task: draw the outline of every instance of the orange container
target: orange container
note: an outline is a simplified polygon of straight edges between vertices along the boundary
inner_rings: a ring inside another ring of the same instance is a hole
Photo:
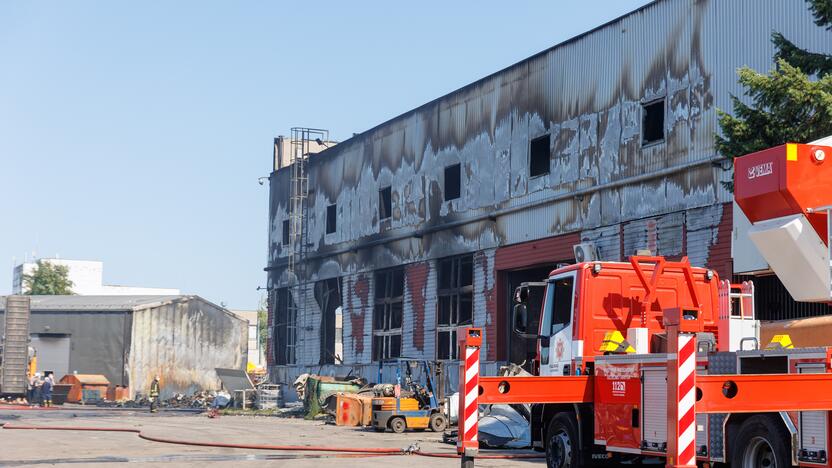
[[[108,387],[106,399],[110,401],[124,401],[129,400],[129,388],[124,386],[117,385]]]
[[[110,384],[107,378],[103,375],[91,374],[66,374],[60,381],[60,383],[73,385],[68,392],[67,399],[68,402],[81,402],[83,393],[83,390],[97,390],[102,397],[106,396],[108,392],[108,388]]]
[[[342,393],[338,393],[336,404],[336,417],[335,419],[336,425],[347,426],[368,426],[372,424],[372,397],[355,394]]]

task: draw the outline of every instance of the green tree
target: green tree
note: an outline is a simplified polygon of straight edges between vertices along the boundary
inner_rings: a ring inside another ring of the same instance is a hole
[[[772,36],[772,41],[778,50],[775,56],[777,67],[766,74],[744,67],[738,71],[739,81],[745,89],[744,94],[751,103],[747,104],[735,96],[731,96],[734,116],[718,109],[719,122],[723,135],[716,135],[716,148],[722,156],[732,158],[790,142],[809,142],[832,134],[832,56],[808,51],[798,47],[776,31]],[[818,26],[830,31],[830,40],[832,40],[832,0],[806,0]],[[732,189],[732,184],[726,184]]]
[[[23,275],[23,282],[28,295],[66,295],[73,294],[71,290],[73,283],[68,277],[68,267],[64,265],[54,265],[48,261],[38,260],[33,273]]]

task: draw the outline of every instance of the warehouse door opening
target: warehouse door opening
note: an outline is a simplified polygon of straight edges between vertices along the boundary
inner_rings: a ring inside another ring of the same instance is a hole
[[[514,290],[524,282],[540,282],[546,280],[550,272],[554,269],[554,265],[541,266],[518,270],[509,271],[505,273],[505,283],[507,290],[505,295],[507,302],[503,307],[508,316],[507,324],[509,361],[516,364],[522,364],[526,370],[531,370],[531,362],[536,356],[536,347],[537,343],[535,339],[525,338],[517,334],[512,325],[511,316],[514,303],[513,300]],[[536,333],[539,325],[539,315],[542,304],[544,292],[544,288],[533,288],[528,301],[529,321],[529,333]]]
[[[343,359],[342,351],[337,349],[342,339],[342,317],[339,317],[342,303],[341,298],[340,282],[338,278],[333,278],[315,282],[315,297],[321,312],[320,335],[320,355],[319,364],[341,364]]]
[[[56,381],[70,372],[70,354],[71,344],[70,335],[62,334],[31,334],[31,345],[37,353],[37,369],[41,372],[53,372]],[[87,371],[82,368],[82,372]]]

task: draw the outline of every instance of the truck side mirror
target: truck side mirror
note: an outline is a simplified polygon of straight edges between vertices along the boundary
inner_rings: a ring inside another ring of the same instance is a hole
[[[528,286],[520,286],[515,289],[514,296],[514,302],[517,304],[526,303],[529,297],[529,290]]]
[[[513,316],[514,330],[516,333],[523,334],[527,333],[528,329],[528,309],[526,303],[516,303],[513,308]]]

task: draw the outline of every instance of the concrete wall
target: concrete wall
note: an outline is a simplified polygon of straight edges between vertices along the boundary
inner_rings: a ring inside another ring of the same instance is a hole
[[[131,393],[146,393],[154,376],[161,375],[163,398],[179,393],[189,394],[196,390],[216,390],[221,387],[214,368],[230,368],[245,369],[247,349],[247,322],[238,318],[231,313],[198,297],[192,296],[160,305],[134,310],[132,336],[128,364],[128,370],[131,377]]]

